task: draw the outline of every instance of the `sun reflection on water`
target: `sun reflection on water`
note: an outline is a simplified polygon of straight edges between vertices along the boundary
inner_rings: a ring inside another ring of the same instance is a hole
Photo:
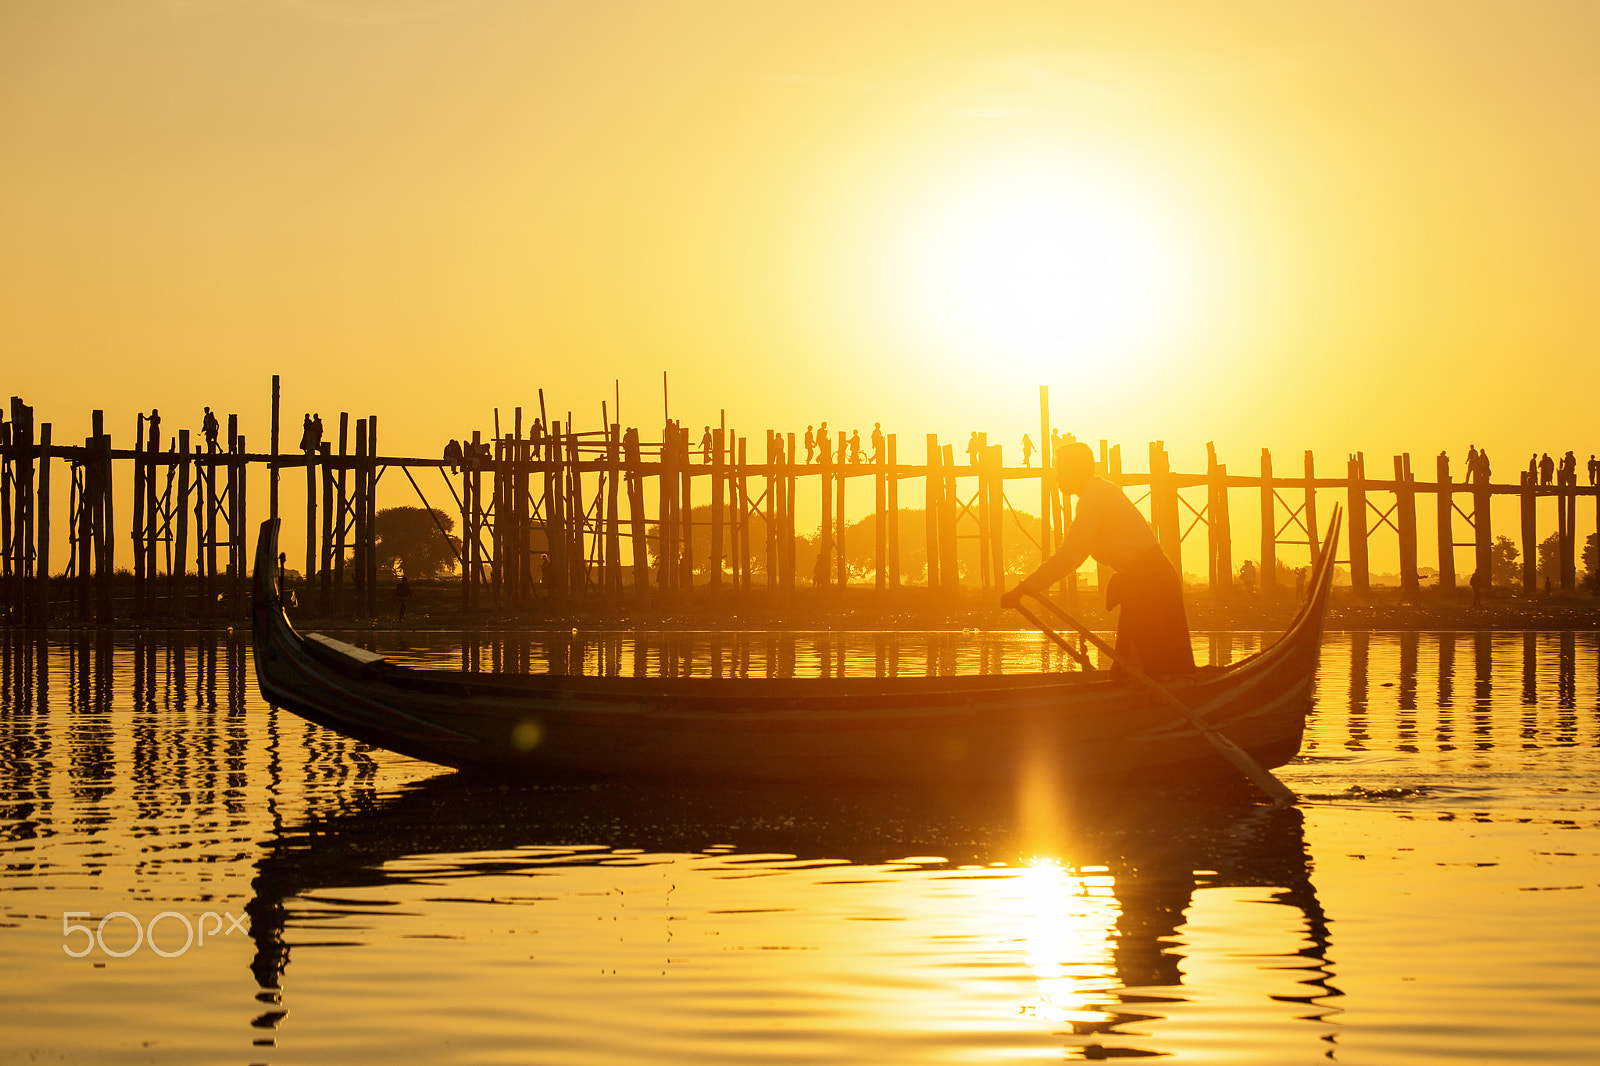
[[[1039,998],[1031,1013],[1052,1023],[1104,1023],[1112,1017],[1099,1007],[1112,992],[1115,980],[1113,932],[1120,910],[1113,893],[1113,880],[1105,867],[1072,868],[1055,858],[1039,857],[1017,872],[1015,905],[1026,931],[1023,943],[1026,963],[1037,981]]]

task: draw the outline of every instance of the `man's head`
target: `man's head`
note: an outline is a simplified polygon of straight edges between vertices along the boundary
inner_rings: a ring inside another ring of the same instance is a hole
[[[1065,492],[1078,493],[1095,472],[1095,457],[1089,446],[1080,440],[1059,445],[1055,453],[1055,477],[1058,485]]]

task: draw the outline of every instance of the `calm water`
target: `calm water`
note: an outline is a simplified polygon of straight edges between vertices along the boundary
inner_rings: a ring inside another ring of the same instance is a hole
[[[1594,634],[1332,634],[1325,647],[1317,708],[1302,759],[1278,773],[1307,802],[1284,812],[1227,799],[729,791],[638,786],[520,790],[471,782],[346,741],[261,703],[245,647],[220,637],[9,637],[0,658],[0,1061],[110,1063],[1001,1063],[1147,1057],[1210,1063],[1594,1063],[1600,1050],[1600,643]],[[367,634],[367,643],[406,661],[474,668],[751,675],[909,673],[1057,668],[1057,656],[1032,634],[726,636],[564,635],[463,647],[458,637]],[[1251,634],[1200,638],[1198,657],[1224,661],[1260,646]]]

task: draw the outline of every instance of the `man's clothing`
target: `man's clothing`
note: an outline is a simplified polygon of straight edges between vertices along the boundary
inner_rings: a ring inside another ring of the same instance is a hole
[[[1079,492],[1077,509],[1061,546],[1024,584],[1041,592],[1076,570],[1091,556],[1117,571],[1107,587],[1107,609],[1120,608],[1115,649],[1147,673],[1161,677],[1193,673],[1195,666],[1183,604],[1181,580],[1160,547],[1148,523],[1118,487],[1099,477],[1090,477]],[[1114,666],[1113,675],[1124,672]]]

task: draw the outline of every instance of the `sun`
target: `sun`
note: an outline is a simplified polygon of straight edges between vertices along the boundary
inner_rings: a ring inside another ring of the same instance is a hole
[[[937,180],[907,216],[899,268],[903,313],[925,346],[969,367],[975,362],[1037,383],[1088,374],[1092,380],[1146,366],[1153,352],[1180,332],[1192,316],[1197,272],[1194,251],[1169,207],[1151,191],[1113,172],[1095,173],[1082,165],[1012,161]]]

